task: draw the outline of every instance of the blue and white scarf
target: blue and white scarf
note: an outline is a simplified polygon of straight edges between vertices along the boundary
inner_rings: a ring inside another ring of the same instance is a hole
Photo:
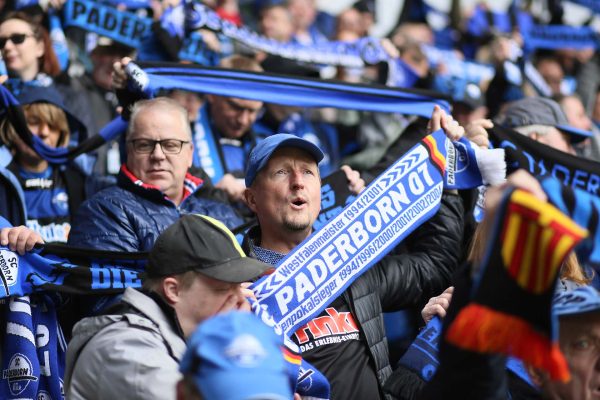
[[[279,263],[274,273],[258,281],[252,287],[258,300],[254,307],[255,313],[281,334],[288,336],[319,313],[345,290],[356,279],[421,224],[437,212],[441,198],[443,188],[474,188],[483,183],[473,147],[452,144],[442,132],[438,131],[424,139],[374,181],[350,204],[339,214],[302,242]],[[457,155],[465,149],[464,164],[457,164]]]
[[[66,343],[57,320],[54,295],[38,294],[33,296],[14,297],[3,299],[0,309],[6,322],[2,347],[2,381],[0,385],[0,399],[64,399],[63,381],[65,361]]]

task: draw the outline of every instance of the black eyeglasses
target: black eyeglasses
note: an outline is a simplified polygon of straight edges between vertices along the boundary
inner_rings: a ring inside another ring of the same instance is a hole
[[[25,39],[29,37],[33,37],[35,35],[29,34],[13,34],[7,37],[0,37],[0,49],[4,49],[9,39],[13,44],[18,45],[24,43]]]
[[[153,152],[155,148],[156,144],[159,144],[162,150],[166,154],[178,154],[181,152],[183,145],[190,142],[176,139],[153,140],[149,139],[134,139],[127,142],[131,143],[135,152],[141,154],[149,154]]]

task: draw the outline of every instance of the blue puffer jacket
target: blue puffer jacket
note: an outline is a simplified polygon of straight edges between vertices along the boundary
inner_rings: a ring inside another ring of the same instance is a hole
[[[178,207],[160,191],[152,186],[144,184],[123,166],[118,177],[118,186],[102,190],[81,205],[74,217],[68,243],[73,246],[116,251],[149,251],[159,235],[182,215],[190,213],[199,213],[218,219],[231,229],[240,225],[244,222],[229,205],[195,196],[194,192],[201,187],[202,181],[188,174],[185,185],[188,194]]]

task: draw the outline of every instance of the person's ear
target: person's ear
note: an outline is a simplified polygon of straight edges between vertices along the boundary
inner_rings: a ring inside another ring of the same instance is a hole
[[[173,305],[178,303],[180,299],[180,295],[181,289],[180,282],[174,277],[167,277],[163,279],[163,280],[161,285],[164,297],[168,304]]]
[[[257,211],[256,204],[257,202],[254,191],[250,188],[246,188],[243,195],[245,203],[250,210],[256,213]]]
[[[45,53],[44,41],[40,39],[36,41],[36,48],[35,52],[36,58],[41,58]]]

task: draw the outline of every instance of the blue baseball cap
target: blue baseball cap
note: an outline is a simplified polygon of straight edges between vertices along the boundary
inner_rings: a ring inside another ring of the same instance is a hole
[[[264,168],[275,151],[280,148],[285,147],[295,147],[307,151],[315,160],[318,164],[324,157],[323,152],[314,144],[306,140],[290,134],[274,134],[264,139],[256,145],[250,154],[246,171],[245,181],[246,187],[250,187],[254,181],[259,171]]]
[[[554,298],[553,301],[552,311],[554,315],[559,316],[573,315],[600,311],[600,294],[597,290],[590,286],[584,286],[570,291],[562,291],[557,293]]]
[[[566,117],[559,104],[553,100],[541,97],[528,97],[523,99],[509,103],[501,114],[496,117],[496,121],[499,125],[511,128],[532,125],[543,125],[552,126],[569,135],[572,143],[578,143],[592,136],[592,132],[583,130],[570,126]]]
[[[244,400],[257,399],[288,400],[293,397],[292,389],[287,367],[282,350],[283,342],[273,331],[253,314],[248,312],[233,311],[225,314],[220,314],[205,321],[198,327],[189,339],[188,347],[181,361],[179,369],[184,374],[192,377],[203,398],[207,400]]]

